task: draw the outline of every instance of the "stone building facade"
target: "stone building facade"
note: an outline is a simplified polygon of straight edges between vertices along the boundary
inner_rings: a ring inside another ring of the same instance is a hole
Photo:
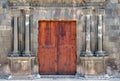
[[[75,56],[76,54],[75,64],[76,64],[75,68],[75,73],[74,75],[84,76],[89,75],[101,75],[108,74],[110,75],[119,74],[120,70],[120,51],[119,46],[120,48],[120,41],[119,43],[120,37],[119,38],[120,32],[120,25],[119,21],[120,21],[119,13],[120,5],[120,1],[118,0],[56,0],[5,0],[1,0],[0,3],[0,57],[0,75],[4,75],[8,74],[15,75],[21,75],[42,74],[39,70],[40,68],[39,64],[40,64],[39,60],[37,60],[42,58],[38,57],[40,53],[38,52],[39,50],[39,21],[75,21],[76,23],[75,27],[76,29],[76,41],[76,51]],[[66,75],[69,75],[69,71],[68,74]]]

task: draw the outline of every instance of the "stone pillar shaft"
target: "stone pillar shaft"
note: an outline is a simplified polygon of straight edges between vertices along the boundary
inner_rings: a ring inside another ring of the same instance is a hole
[[[90,44],[90,15],[86,15],[86,51],[90,52],[91,51]]]
[[[98,51],[102,51],[103,50],[102,47],[102,41],[103,43],[102,38],[103,37],[102,34],[103,25],[102,27],[103,21],[102,22],[103,18],[102,15],[99,15],[98,18],[99,22],[98,20],[99,24],[98,22]]]
[[[13,53],[18,53],[18,33],[17,20],[17,16],[15,14],[14,19],[14,41],[13,39],[14,43],[13,48]]]
[[[30,53],[30,49],[29,46],[30,42],[29,44],[30,38],[29,39],[30,34],[29,36],[30,31],[29,33],[30,29],[29,26],[30,28],[29,21],[29,17],[30,17],[29,13],[26,13],[25,16],[25,53],[28,54]],[[27,10],[26,12],[28,12]]]

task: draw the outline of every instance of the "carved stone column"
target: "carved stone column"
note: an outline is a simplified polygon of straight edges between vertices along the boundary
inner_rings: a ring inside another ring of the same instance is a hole
[[[96,56],[102,56],[106,55],[105,52],[104,50],[103,52],[103,21],[104,9],[99,9],[98,12],[98,36],[97,34],[98,38],[97,40],[98,42],[98,50],[95,52]]]
[[[18,24],[17,26],[18,22],[17,17],[18,19],[17,14],[18,13],[14,14],[13,19],[14,17],[14,22],[13,35],[13,54],[18,54]],[[16,10],[15,9],[15,11],[16,11]]]
[[[85,56],[92,56],[93,55],[91,51],[91,43],[90,45],[91,41],[91,32],[90,34],[91,30],[91,10],[90,9],[86,9],[86,38],[85,42],[86,40],[86,45]]]
[[[101,51],[102,51],[102,36],[103,38],[102,33],[102,28],[103,30],[102,21],[102,17],[101,13],[98,17],[99,22],[98,25],[98,50]]]
[[[86,52],[87,54],[91,54],[90,39],[90,15],[88,15],[90,14],[86,15]]]
[[[30,37],[29,39],[30,35],[30,31],[29,33],[30,29],[30,9],[26,9],[25,12],[25,54],[30,54],[30,46],[29,48],[30,44]]]
[[[105,72],[106,68],[106,64],[105,64],[107,60],[108,57],[105,55],[105,53],[103,53],[102,42],[103,42],[102,39],[102,31],[103,33],[102,29],[103,27],[103,23],[102,19],[103,21],[103,17],[102,15],[98,15],[98,23],[99,21],[98,26],[98,35],[97,33],[98,39],[98,51],[96,52],[96,56],[95,56],[91,53],[90,40],[90,16],[88,13],[86,16],[86,49],[85,53],[84,53],[80,56],[81,64],[81,65],[83,69],[85,71],[80,73],[83,75],[85,76],[83,77],[89,77],[90,74],[90,76],[93,75],[98,75],[105,74],[106,70]],[[98,54],[100,54],[104,54],[101,56]],[[102,11],[99,11],[100,14]]]

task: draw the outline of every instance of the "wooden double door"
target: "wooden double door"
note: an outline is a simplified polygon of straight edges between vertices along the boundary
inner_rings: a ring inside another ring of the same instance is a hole
[[[49,74],[56,74],[61,75],[62,73],[62,75],[66,74],[71,75],[76,73],[76,21],[39,21],[39,27],[38,31],[39,29],[38,40],[38,57],[39,69],[39,73],[42,74],[48,75]]]

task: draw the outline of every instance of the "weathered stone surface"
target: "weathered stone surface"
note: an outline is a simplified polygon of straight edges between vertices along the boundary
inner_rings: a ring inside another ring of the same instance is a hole
[[[34,62],[31,62],[35,60],[32,60],[35,58],[33,57],[11,57],[10,56],[9,61],[11,65],[10,64],[10,69],[12,73],[12,75],[27,75],[32,73],[33,65],[35,64],[31,64]]]
[[[80,57],[81,61],[81,66],[82,64],[81,71],[84,72],[81,74],[88,75],[96,75],[94,74],[98,75],[97,74],[101,75],[107,72],[105,70],[104,68],[106,68],[106,65],[104,64],[107,60],[106,56],[105,58],[101,57],[96,57],[98,58],[94,57]],[[82,70],[83,70],[84,71],[82,71]]]
[[[119,0],[108,0],[112,3],[118,3]]]

